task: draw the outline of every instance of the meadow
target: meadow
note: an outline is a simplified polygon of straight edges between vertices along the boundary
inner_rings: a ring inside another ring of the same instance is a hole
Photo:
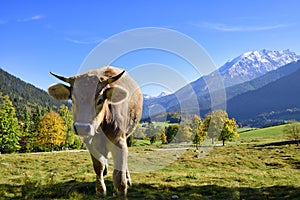
[[[283,127],[271,127],[266,129],[252,130],[241,133],[241,137],[239,141],[222,146],[211,148],[203,147],[196,151],[194,147],[184,150],[169,149],[161,150],[163,146],[151,145],[136,146],[130,148],[129,166],[133,183],[128,192],[128,199],[239,199],[300,199],[300,146],[283,144],[274,146],[270,142],[284,140],[285,136],[276,131]],[[89,153],[85,151],[77,152],[61,152],[38,153],[28,154],[6,154],[0,155],[0,199],[98,199],[94,192],[95,177]],[[104,199],[113,199],[112,168],[110,166],[108,175],[105,179],[109,196]]]

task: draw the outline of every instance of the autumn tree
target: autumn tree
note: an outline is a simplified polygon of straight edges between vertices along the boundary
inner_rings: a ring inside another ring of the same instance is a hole
[[[187,142],[191,141],[192,136],[193,132],[192,134],[192,129],[190,125],[189,124],[184,122],[185,123],[183,123],[179,126],[178,133],[176,135],[176,142]]]
[[[215,142],[215,139],[218,138],[221,133],[221,130],[222,132],[225,121],[225,119],[228,118],[228,115],[226,111],[220,110],[216,110],[211,113],[206,115],[204,122],[204,131],[206,131],[208,136],[212,139],[212,144],[216,143]]]
[[[57,149],[63,145],[65,141],[65,133],[66,127],[62,118],[58,113],[51,111],[43,116],[40,121],[38,125],[38,131],[36,134],[36,143],[42,151],[43,150],[52,150]]]
[[[199,145],[200,146],[203,142],[205,139],[207,135],[207,134],[206,130],[205,132],[203,126],[203,122],[201,118],[197,115],[194,115],[193,120],[191,126],[191,128],[194,134],[193,143],[194,145],[195,143],[197,150]]]
[[[161,140],[162,144],[167,144],[167,137],[165,133],[165,130],[163,130],[161,136]]]
[[[0,153],[10,153],[18,151],[20,148],[19,142],[21,133],[20,130],[17,117],[16,116],[16,112],[11,101],[10,100],[8,95],[4,96],[0,93]]]
[[[220,135],[219,136],[218,140],[223,142],[223,146],[225,145],[225,141],[233,141],[238,138],[239,138],[239,134],[237,130],[238,126],[234,118],[230,119],[227,117],[226,119],[225,117],[223,128]]]

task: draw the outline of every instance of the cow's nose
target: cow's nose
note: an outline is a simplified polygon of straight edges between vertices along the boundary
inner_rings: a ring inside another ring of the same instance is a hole
[[[93,126],[91,124],[87,123],[85,123],[75,122],[74,125],[74,129],[76,133],[77,134],[82,137],[85,137],[94,136],[95,132]]]

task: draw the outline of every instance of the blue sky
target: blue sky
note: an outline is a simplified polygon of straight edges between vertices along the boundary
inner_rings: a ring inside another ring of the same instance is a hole
[[[0,67],[27,82],[31,83],[40,88],[45,89],[56,80],[48,74],[50,70],[63,75],[76,75],[85,59],[96,46],[107,39],[122,32],[138,28],[149,27],[165,28],[177,31],[189,37],[203,47],[218,68],[227,61],[247,51],[265,49],[277,50],[290,49],[300,55],[300,1],[294,0],[279,1],[273,0],[253,0],[249,1],[235,0],[218,1],[190,0],[185,1],[173,0],[131,1],[84,1],[64,0],[60,1],[46,0],[11,1],[0,0]],[[190,82],[201,76],[186,61],[167,52],[148,49],[138,52],[132,52],[121,57],[114,64],[129,71],[139,66],[154,63],[165,65],[182,75],[186,82]],[[161,88],[149,85],[143,87],[144,92],[154,95],[160,92]]]

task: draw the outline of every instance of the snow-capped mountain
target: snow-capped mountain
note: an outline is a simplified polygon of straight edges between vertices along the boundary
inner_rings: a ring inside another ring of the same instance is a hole
[[[267,73],[292,62],[294,62],[300,59],[300,57],[293,52],[288,49],[280,51],[273,51],[264,49],[260,51],[253,51],[247,52],[229,61],[217,70],[224,79],[224,83],[225,87],[226,87],[247,81],[251,80]],[[213,76],[216,72],[212,73]]]
[[[182,109],[183,102],[187,104],[189,109],[193,111],[193,103],[196,103],[190,99],[195,100],[195,96],[197,97],[199,105],[201,109],[209,109],[211,105],[211,98],[210,94],[220,91],[226,90],[227,98],[232,98],[237,95],[239,95],[248,91],[257,89],[281,77],[283,77],[291,73],[297,69],[294,65],[298,65],[300,61],[300,56],[289,50],[276,51],[263,49],[264,50],[247,52],[227,62],[217,70],[208,75],[201,77],[195,81],[190,83],[174,93],[173,95],[169,95],[158,98],[145,99],[143,111],[143,117],[149,116],[148,107],[157,104],[162,106],[164,111],[178,111],[178,109]],[[270,73],[275,72],[269,76],[263,76]],[[249,81],[253,81],[248,84],[245,83]],[[280,68],[284,66],[290,66],[288,67]],[[220,77],[216,75],[220,73]]]
[[[161,92],[159,95],[155,96],[152,96],[147,94],[143,94],[144,99],[149,99],[158,98],[166,96],[170,94],[170,92],[165,91]]]
[[[144,101],[145,100],[153,98],[152,96],[147,94],[143,94]]]
[[[164,91],[160,93],[157,97],[158,98],[166,96],[170,94],[170,92]]]

